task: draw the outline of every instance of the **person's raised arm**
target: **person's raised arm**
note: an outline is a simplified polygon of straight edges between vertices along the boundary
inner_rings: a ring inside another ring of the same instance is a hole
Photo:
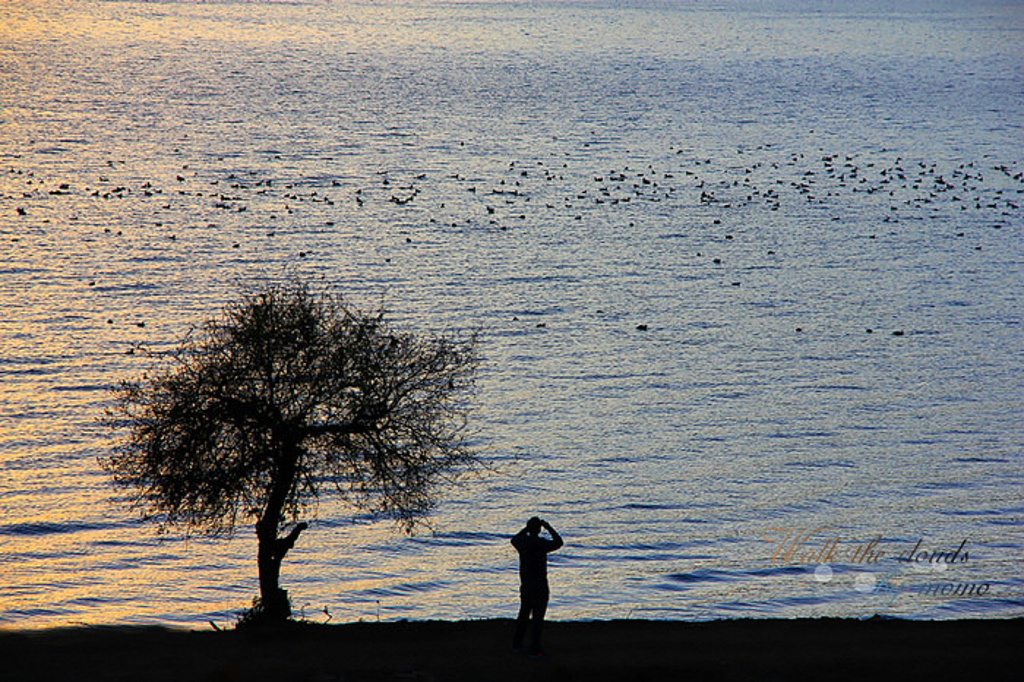
[[[564,545],[563,539],[553,527],[545,521],[542,521],[542,527],[546,528],[550,535],[554,544],[553,548],[549,551],[555,551]]]

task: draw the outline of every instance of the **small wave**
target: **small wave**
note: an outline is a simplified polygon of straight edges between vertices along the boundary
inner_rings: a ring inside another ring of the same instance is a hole
[[[768,576],[785,575],[802,574],[807,573],[807,567],[799,565],[788,565],[784,566],[775,566],[744,571],[743,572],[744,575],[757,577]]]
[[[429,543],[447,546],[476,546],[482,544],[507,541],[507,537],[501,534],[486,532],[453,532],[455,533],[435,534],[429,538]]]
[[[848,384],[814,384],[804,387],[815,390],[824,391],[867,391],[872,389],[867,386]]]
[[[77,392],[81,393],[106,392],[110,390],[111,386],[108,384],[83,384],[81,385],[72,385],[54,386],[50,389],[55,392]]]
[[[794,596],[769,600],[769,603],[784,606],[812,606],[833,603],[841,600],[841,596],[837,595],[827,595],[823,596]]]
[[[852,468],[855,466],[852,462],[837,460],[813,460],[815,461],[801,462],[786,462],[784,466],[802,467],[809,468],[822,468],[833,467]]]
[[[724,582],[733,580],[735,576],[729,572],[713,569],[707,569],[703,570],[698,570],[691,573],[683,573],[669,574],[667,577],[671,580],[684,583],[715,582]]]
[[[77,523],[62,523],[38,522],[36,523],[21,523],[9,524],[0,526],[0,536],[42,536],[55,534],[72,533],[105,529],[113,526],[109,524]]]
[[[675,511],[683,509],[686,506],[682,504],[661,504],[639,503],[628,503],[617,508],[624,509],[649,510],[660,510]]]
[[[951,516],[967,516],[972,517],[983,516],[1002,516],[1004,512],[996,510],[941,510],[937,513],[944,515]]]
[[[444,588],[448,584],[444,581],[424,581],[426,582],[404,583],[384,588],[375,588],[367,590],[363,593],[369,596],[376,597],[398,596],[427,593]]]
[[[643,552],[652,551],[667,551],[680,550],[689,545],[697,544],[695,543],[659,542],[657,543],[642,543],[616,544],[606,545],[600,548],[604,551],[619,552],[641,551]]]
[[[71,612],[67,609],[47,607],[37,607],[39,608],[17,609],[12,609],[5,612],[0,618],[0,623],[15,623],[39,619],[57,617],[67,617]]]
[[[1007,463],[1010,461],[1006,458],[992,457],[980,457],[977,456],[973,457],[962,457],[954,458],[954,461],[968,463]]]
[[[822,438],[833,437],[837,434],[833,431],[810,430],[808,431],[780,432],[763,434],[766,438],[787,439]]]

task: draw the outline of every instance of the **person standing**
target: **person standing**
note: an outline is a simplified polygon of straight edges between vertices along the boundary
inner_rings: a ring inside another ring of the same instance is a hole
[[[561,548],[564,543],[559,534],[546,522],[535,516],[529,519],[525,527],[510,539],[519,555],[520,591],[520,607],[516,622],[512,646],[517,650],[522,650],[527,630],[530,630],[529,653],[533,655],[541,655],[540,639],[542,627],[550,595],[547,577],[547,554]],[[540,533],[543,528],[549,532],[550,538],[541,537]]]

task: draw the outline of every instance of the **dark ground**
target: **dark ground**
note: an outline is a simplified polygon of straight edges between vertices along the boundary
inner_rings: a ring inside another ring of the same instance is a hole
[[[65,681],[111,680],[360,682],[364,680],[425,681],[470,681],[717,680],[893,680],[940,682],[1024,679],[1024,620],[978,620],[974,621],[824,620],[739,620],[696,623],[647,621],[551,622],[545,628],[546,655],[536,659],[510,651],[511,621],[411,622],[296,626],[279,632],[186,631],[146,627],[96,627],[23,632],[0,629],[0,680]]]

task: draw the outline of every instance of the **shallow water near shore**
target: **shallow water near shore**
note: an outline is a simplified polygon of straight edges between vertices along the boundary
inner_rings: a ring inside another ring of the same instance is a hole
[[[0,3],[0,558],[0,626],[33,627],[88,623],[228,624],[256,593],[254,533],[242,527],[232,540],[157,534],[120,505],[96,461],[113,443],[98,423],[113,383],[146,370],[142,346],[163,350],[247,286],[294,273],[326,283],[365,307],[385,302],[397,322],[421,331],[481,330],[483,361],[475,417],[477,445],[495,470],[449,491],[430,528],[410,537],[325,498],[282,570],[297,613],[316,621],[495,618],[514,612],[518,579],[508,537],[536,512],[561,531],[568,545],[552,557],[553,619],[903,616],[916,619],[1020,616],[1024,610],[1024,439],[1022,337],[1024,12],[1013,2],[458,3],[40,2]]]

